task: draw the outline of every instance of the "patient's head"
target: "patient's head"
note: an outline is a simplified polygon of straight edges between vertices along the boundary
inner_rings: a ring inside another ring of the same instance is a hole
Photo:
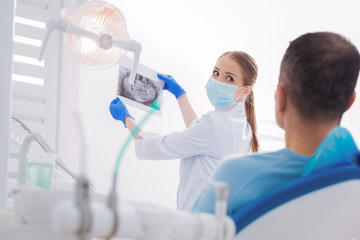
[[[355,46],[347,39],[337,34],[328,32],[318,32],[303,35],[291,42],[281,62],[279,83],[284,85],[289,99],[294,108],[301,118],[307,121],[315,122],[340,121],[342,115],[347,108],[353,101],[355,96],[354,91],[359,72],[360,64],[360,58],[359,53]]]

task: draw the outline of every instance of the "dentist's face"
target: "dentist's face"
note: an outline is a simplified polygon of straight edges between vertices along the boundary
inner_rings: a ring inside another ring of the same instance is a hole
[[[219,58],[214,67],[212,77],[217,80],[221,82],[227,83],[232,85],[236,85],[238,87],[242,87],[244,82],[242,70],[238,64],[232,59],[230,55],[226,55]]]
[[[220,57],[216,63],[214,67],[212,77],[217,80],[221,82],[237,86],[238,88],[235,94],[234,99],[236,101],[244,101],[244,100],[248,94],[252,91],[252,86],[251,86],[244,88],[240,88],[244,86],[244,78],[242,68],[238,65],[240,64],[236,63],[230,55],[225,55],[221,57]]]

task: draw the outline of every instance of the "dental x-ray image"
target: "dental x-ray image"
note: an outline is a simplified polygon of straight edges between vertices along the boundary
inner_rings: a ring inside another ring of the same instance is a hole
[[[160,98],[161,103],[161,99],[163,90],[163,82],[157,78],[157,73],[148,68],[143,65],[139,64],[138,69],[133,85],[128,84],[130,74],[129,59],[125,59],[120,62],[118,78],[118,84],[117,95],[121,96],[124,101],[128,104],[143,110],[148,110],[157,98]],[[156,111],[157,115],[161,115],[161,105],[157,105]]]

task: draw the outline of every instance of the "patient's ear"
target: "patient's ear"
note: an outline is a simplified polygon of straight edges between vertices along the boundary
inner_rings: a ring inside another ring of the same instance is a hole
[[[355,100],[356,96],[356,93],[355,90],[349,100],[348,104],[345,111],[346,111],[351,107]]]
[[[275,94],[275,113],[276,121],[279,126],[279,127],[283,128],[284,117],[284,113],[286,108],[287,102],[287,95],[285,86],[281,84],[278,84],[277,87]]]
[[[277,88],[275,95],[275,101],[276,105],[275,107],[277,112],[282,112],[284,111],[286,107],[287,95],[286,90],[284,85],[278,83]]]

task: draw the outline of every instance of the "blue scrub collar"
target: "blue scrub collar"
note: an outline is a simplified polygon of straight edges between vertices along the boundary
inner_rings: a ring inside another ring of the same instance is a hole
[[[350,132],[346,129],[339,126],[332,129],[325,138],[319,146],[315,153],[306,166],[302,176],[304,176],[321,169],[326,169],[343,166],[349,165],[353,165],[357,163],[357,156],[359,153],[359,151]]]

